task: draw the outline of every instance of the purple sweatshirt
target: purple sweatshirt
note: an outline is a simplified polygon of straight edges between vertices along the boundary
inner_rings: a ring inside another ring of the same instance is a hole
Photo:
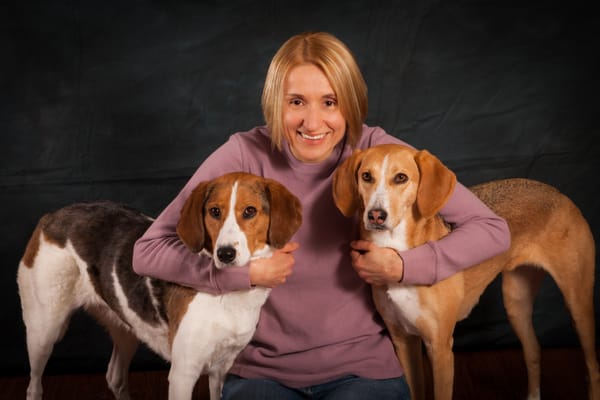
[[[292,240],[301,245],[294,253],[295,261],[292,273],[285,283],[273,289],[262,311],[254,337],[235,362],[230,372],[247,378],[264,377],[273,379],[292,387],[310,386],[348,375],[379,379],[402,376],[402,370],[393,350],[393,346],[373,306],[369,286],[361,280],[351,266],[349,242],[357,238],[356,220],[343,217],[334,205],[331,186],[333,172],[338,164],[353,152],[349,146],[338,145],[327,160],[314,164],[303,163],[294,158],[284,140],[282,152],[272,149],[268,128],[258,127],[249,131],[232,135],[229,140],[208,157],[178,195],[159,216],[134,247],[133,266],[137,273],[181,284],[204,292],[219,293],[250,288],[248,266],[217,270],[209,257],[197,255],[188,250],[177,236],[175,228],[184,202],[197,183],[234,171],[243,171],[278,180],[300,199],[303,207],[303,224]],[[404,261],[404,284],[433,284],[458,271],[487,259],[508,248],[510,239],[507,225],[462,185],[458,184],[450,200],[440,213],[454,228],[451,234],[442,239],[400,253]],[[362,149],[385,143],[405,143],[376,127],[363,126],[363,133],[356,147]]]

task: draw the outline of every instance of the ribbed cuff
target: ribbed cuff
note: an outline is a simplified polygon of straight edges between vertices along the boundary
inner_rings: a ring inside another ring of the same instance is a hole
[[[430,285],[434,283],[436,278],[435,253],[429,242],[425,244],[405,251],[399,252],[404,264],[403,278],[401,282],[404,284],[415,285]]]

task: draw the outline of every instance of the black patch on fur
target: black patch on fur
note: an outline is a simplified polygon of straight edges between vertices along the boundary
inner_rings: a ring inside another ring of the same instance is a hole
[[[63,208],[47,216],[43,229],[49,239],[64,246],[69,239],[77,253],[88,265],[88,272],[95,290],[114,311],[126,322],[123,312],[118,303],[112,282],[113,265],[116,266],[116,274],[128,300],[130,308],[146,323],[156,326],[162,320],[167,321],[165,308],[161,304],[157,313],[151,299],[149,287],[145,283],[145,279],[133,271],[131,263],[134,243],[150,226],[151,220],[140,212],[127,206],[107,201],[101,202],[78,203]],[[155,297],[161,300],[167,283],[162,281],[152,279],[150,286]]]

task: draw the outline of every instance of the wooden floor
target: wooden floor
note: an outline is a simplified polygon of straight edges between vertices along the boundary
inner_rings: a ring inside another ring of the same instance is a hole
[[[467,400],[526,399],[526,374],[521,351],[516,349],[498,351],[456,352],[455,399]],[[568,400],[587,399],[585,378],[586,374],[581,353],[578,348],[570,349],[544,349],[542,361],[542,399],[547,400],[561,399]],[[103,374],[87,374],[85,375],[70,375],[46,376],[43,383],[45,400],[96,400],[113,398],[106,385]],[[131,372],[130,377],[130,388],[133,399],[148,400],[163,400],[167,398],[167,371],[151,371],[149,372]],[[13,400],[24,399],[28,378],[20,375],[10,377],[0,377],[0,399]],[[197,387],[194,399],[208,399],[206,378],[202,378]]]

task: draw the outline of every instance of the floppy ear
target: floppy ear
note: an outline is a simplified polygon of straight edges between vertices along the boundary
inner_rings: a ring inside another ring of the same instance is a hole
[[[333,192],[333,196],[335,204],[342,214],[347,217],[352,217],[360,207],[360,197],[358,193],[356,173],[362,161],[364,154],[358,149],[338,167],[334,173],[332,186]]]
[[[428,218],[436,214],[445,204],[453,192],[456,182],[456,175],[449,169],[436,157],[426,150],[421,150],[415,156],[415,160],[420,172],[420,181],[417,196],[417,206],[419,211],[423,217]]]
[[[203,217],[203,209],[209,186],[209,182],[202,182],[195,188],[187,199],[181,211],[180,218],[176,227],[176,232],[180,238],[189,249],[195,253],[200,252],[205,246],[206,233],[205,233]]]
[[[281,248],[289,241],[299,228],[302,222],[302,207],[298,198],[291,193],[280,183],[271,179],[265,178],[265,190],[269,202],[270,210],[270,223],[269,227],[268,238],[270,245],[276,248]]]

